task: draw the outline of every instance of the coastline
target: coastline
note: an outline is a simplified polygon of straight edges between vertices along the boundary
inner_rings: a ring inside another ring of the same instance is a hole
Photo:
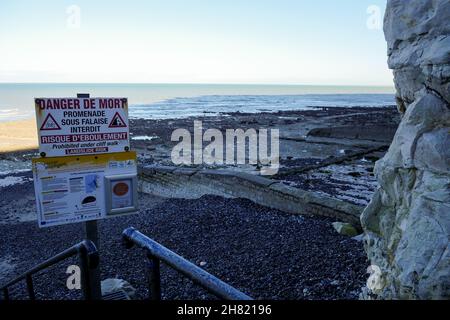
[[[252,121],[263,116],[271,117],[271,120],[264,124],[269,127],[273,126],[274,122],[282,126],[286,125],[285,121],[276,121],[284,115],[288,117],[304,114],[313,114],[318,113],[324,109],[331,114],[339,114],[342,110],[360,112],[368,112],[386,110],[391,106],[386,105],[381,107],[379,106],[368,107],[348,106],[341,107],[315,106],[309,109],[269,111],[270,110],[262,110],[258,112],[241,112],[237,111],[221,112],[214,114],[204,111],[202,115],[196,115],[180,118],[175,117],[173,118],[149,119],[140,117],[136,118],[130,118],[130,131],[131,135],[140,136],[147,136],[150,128],[150,131],[155,124],[159,132],[164,131],[165,140],[169,140],[170,131],[163,127],[166,125],[172,129],[186,126],[196,120],[206,120],[220,126],[231,122],[239,126],[245,123],[248,117]],[[38,140],[35,120],[34,116],[27,119],[21,120],[0,121],[0,155],[6,156],[13,153],[32,152],[37,152],[38,146]],[[142,141],[131,140],[133,145],[142,146]],[[231,121],[230,117],[235,119],[240,121]]]
[[[375,180],[372,172],[373,162],[382,157],[385,152],[365,153],[363,152],[390,143],[399,120],[395,105],[383,107],[325,107],[303,110],[251,113],[236,112],[222,113],[218,116],[206,114],[200,117],[192,117],[181,119],[130,119],[131,148],[138,153],[138,165],[172,166],[171,153],[176,142],[170,140],[174,129],[187,129],[192,135],[194,120],[202,121],[203,130],[216,129],[223,132],[229,128],[244,129],[280,129],[280,179],[291,185],[329,194],[342,199],[362,205],[367,204],[375,187]],[[31,158],[38,156],[37,141],[34,119],[0,123],[0,178],[9,179],[9,175],[31,169]],[[252,165],[203,164],[192,166],[196,169],[223,169],[257,174],[258,166]],[[348,162],[344,165],[332,166],[338,161],[347,159],[350,154],[361,154],[359,161]],[[314,173],[302,173],[303,168],[312,168]]]

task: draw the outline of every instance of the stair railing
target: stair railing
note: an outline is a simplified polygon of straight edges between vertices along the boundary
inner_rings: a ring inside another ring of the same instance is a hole
[[[123,242],[128,249],[135,245],[144,249],[148,260],[148,275],[150,300],[161,300],[160,261],[164,263],[185,276],[219,298],[229,300],[252,300],[252,298],[224,282],[192,263],[180,256],[133,228],[128,228],[122,232]]]
[[[85,240],[63,251],[49,259],[35,266],[19,276],[4,285],[0,287],[0,290],[3,292],[4,300],[10,300],[9,290],[8,288],[24,279],[26,281],[27,289],[30,300],[35,300],[36,298],[33,283],[33,275],[62,261],[73,256],[78,255],[80,260],[81,278],[84,298],[87,300],[91,300],[95,297],[92,296],[91,283],[89,276],[89,270],[96,268],[99,262],[99,255],[95,244],[89,240]]]

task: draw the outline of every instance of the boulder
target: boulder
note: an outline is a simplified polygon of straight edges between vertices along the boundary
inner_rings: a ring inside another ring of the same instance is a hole
[[[101,282],[101,288],[102,296],[120,291],[124,291],[131,300],[135,295],[136,290],[126,281],[122,279],[113,278],[109,278],[102,281]]]
[[[333,227],[339,234],[351,237],[354,237],[358,235],[359,234],[357,230],[352,224],[348,223],[338,222],[334,222],[332,225]]]

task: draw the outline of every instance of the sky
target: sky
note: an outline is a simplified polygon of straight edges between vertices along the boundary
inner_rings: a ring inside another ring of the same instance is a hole
[[[0,82],[157,83],[226,83],[271,84],[346,85],[373,85],[392,86],[392,72],[387,68],[386,45],[381,27],[386,0],[162,0],[92,1],[78,0],[0,0]]]

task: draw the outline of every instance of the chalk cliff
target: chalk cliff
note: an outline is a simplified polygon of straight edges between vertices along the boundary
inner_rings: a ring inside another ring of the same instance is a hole
[[[365,231],[365,247],[372,265],[378,266],[381,273],[371,291],[380,299],[450,299],[450,86],[450,0],[388,0],[384,25],[385,36],[388,44],[388,66],[393,70],[399,111],[402,115],[402,120],[391,146],[384,158],[377,162],[375,170],[380,187],[361,217],[362,224]]]

